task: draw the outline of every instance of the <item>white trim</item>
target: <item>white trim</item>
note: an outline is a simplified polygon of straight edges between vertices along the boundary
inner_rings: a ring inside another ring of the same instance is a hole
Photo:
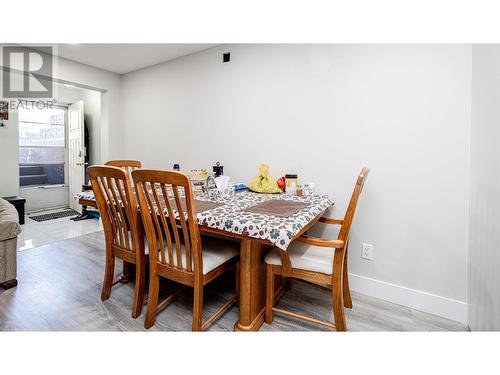
[[[467,141],[467,147],[466,152],[467,156],[466,167],[466,198],[465,196],[466,204],[466,211],[465,234],[466,239],[465,268],[465,293],[467,305],[466,308],[466,320],[469,325],[469,313],[468,309],[469,297],[469,256],[470,246],[469,242],[470,234],[470,223],[471,187],[471,148],[472,126],[473,87],[473,47],[471,44],[470,49],[470,87],[469,85],[470,95],[469,102],[470,102],[468,118]]]
[[[467,303],[449,298],[425,292],[378,280],[350,273],[349,274],[349,284],[352,291],[354,291],[418,310],[456,321],[466,324],[467,320]]]

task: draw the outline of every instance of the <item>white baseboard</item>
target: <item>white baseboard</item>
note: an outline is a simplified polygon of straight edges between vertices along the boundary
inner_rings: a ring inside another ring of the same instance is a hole
[[[412,308],[421,311],[439,316],[466,324],[467,316],[467,304],[464,302],[421,291],[382,281],[350,273],[349,276],[349,283],[351,290],[367,295]]]

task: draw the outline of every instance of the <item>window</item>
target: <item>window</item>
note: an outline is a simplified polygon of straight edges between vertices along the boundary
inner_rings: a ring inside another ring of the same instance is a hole
[[[20,182],[21,186],[45,185],[64,184],[65,180],[64,173],[66,146],[66,116],[67,108],[61,107],[55,107],[42,109],[34,108],[19,108],[19,148]]]

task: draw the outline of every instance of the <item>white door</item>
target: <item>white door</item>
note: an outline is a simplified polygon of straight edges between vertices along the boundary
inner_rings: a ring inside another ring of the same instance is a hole
[[[68,172],[69,176],[68,180],[69,186],[69,204],[70,208],[80,213],[81,213],[81,207],[78,202],[74,197],[78,192],[81,192],[85,177],[85,155],[86,151],[84,145],[84,104],[82,100],[68,106],[68,127],[69,153]]]

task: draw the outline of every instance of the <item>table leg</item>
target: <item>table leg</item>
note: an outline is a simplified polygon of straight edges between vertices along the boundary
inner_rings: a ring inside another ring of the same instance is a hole
[[[264,322],[265,300],[265,267],[263,267],[263,258],[266,246],[257,241],[249,239],[242,239],[240,247],[240,287],[239,302],[240,318],[233,328],[237,331],[257,331]]]
[[[122,274],[119,278],[119,282],[122,283],[126,283],[134,279],[135,271],[135,265],[127,262],[124,259],[123,262]],[[133,273],[132,277],[131,273]]]

